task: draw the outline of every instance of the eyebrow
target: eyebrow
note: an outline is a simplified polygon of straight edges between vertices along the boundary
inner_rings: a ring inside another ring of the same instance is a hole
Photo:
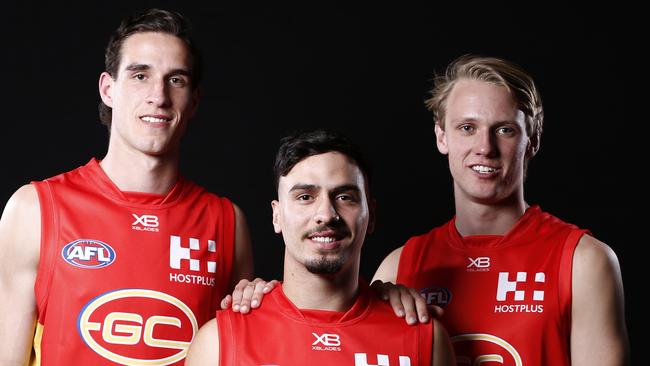
[[[357,193],[361,192],[361,189],[357,185],[353,184],[343,184],[345,185],[338,186],[333,189],[331,193],[337,194],[342,192],[353,191]],[[300,184],[300,183],[293,186],[289,191],[290,192],[298,191],[299,190],[303,190],[308,191],[317,189],[319,186],[312,184]]]
[[[147,64],[130,64],[125,67],[125,70],[130,71],[143,71],[151,69],[151,66]],[[191,74],[189,70],[178,68],[180,69],[174,69],[167,73],[169,75],[183,75],[191,78]]]

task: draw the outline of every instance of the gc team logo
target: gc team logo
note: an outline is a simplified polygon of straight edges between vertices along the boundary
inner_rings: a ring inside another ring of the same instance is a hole
[[[105,267],[113,263],[116,257],[116,254],[112,247],[105,243],[97,240],[87,239],[78,239],[64,246],[61,253],[64,260],[68,263],[74,266],[84,268],[90,268],[92,269]]]
[[[103,294],[90,301],[81,311],[78,318],[78,330],[81,337],[88,347],[101,356],[115,363],[133,365],[168,365],[183,359],[192,340],[198,329],[197,320],[189,307],[175,297],[161,292],[144,289],[123,289]]]
[[[510,366],[522,366],[523,362],[517,350],[510,344],[504,340],[494,335],[479,333],[473,334],[464,334],[455,336],[451,338],[456,356],[458,365],[475,365],[479,366],[484,363],[491,364],[498,364]]]

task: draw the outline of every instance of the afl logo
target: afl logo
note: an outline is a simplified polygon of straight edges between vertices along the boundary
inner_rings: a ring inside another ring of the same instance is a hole
[[[427,305],[436,305],[445,308],[451,301],[452,295],[450,290],[446,288],[437,286],[433,286],[431,287],[422,289],[419,291],[421,296],[425,299]]]
[[[64,260],[74,266],[84,268],[102,268],[108,266],[113,263],[116,258],[116,254],[112,247],[107,244],[97,240],[87,239],[78,239],[64,246],[61,253]]]
[[[521,357],[515,348],[505,340],[490,334],[474,333],[476,334],[463,334],[452,337],[451,339],[458,364],[479,365],[485,363],[491,364],[494,363],[511,366],[522,366],[523,364]]]
[[[88,347],[101,356],[113,362],[126,365],[169,365],[185,358],[189,346],[198,330],[197,320],[189,307],[178,299],[165,293],[146,289],[121,289],[100,295],[85,305],[78,317],[78,332]]]

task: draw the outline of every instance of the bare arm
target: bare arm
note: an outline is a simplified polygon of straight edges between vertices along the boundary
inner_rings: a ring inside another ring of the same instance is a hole
[[[35,188],[29,184],[19,189],[10,199],[7,204],[0,220],[0,300],[0,359],[0,365],[24,365],[28,362],[33,337],[36,318],[36,304],[34,288],[40,252],[40,211],[37,194]]]
[[[212,366],[219,365],[219,337],[216,319],[212,319],[202,326],[190,346],[185,362],[185,366]]]
[[[397,272],[399,264],[401,254],[403,247],[399,247],[389,254],[382,262],[376,272],[372,280],[372,282],[379,280],[386,282],[396,283]]]
[[[264,294],[269,292],[275,285],[277,281],[267,282],[261,279],[257,278],[251,282],[254,273],[253,256],[250,235],[245,216],[238,206],[234,205],[235,214],[235,258],[229,291],[233,295],[227,295],[221,302],[221,309],[227,309],[232,306],[234,311],[239,311],[246,313],[252,308],[258,307],[262,300]]]
[[[433,318],[434,334],[434,341],[432,347],[432,366],[455,366],[456,362],[454,353],[449,336],[447,332],[440,322],[434,319]]]
[[[231,291],[241,279],[252,279],[254,271],[253,268],[253,257],[250,234],[244,213],[242,211],[238,206],[233,204],[235,213],[235,248],[233,269],[231,279],[230,289]]]
[[[624,314],[624,298],[622,282],[619,264],[615,254],[607,245],[588,235],[583,235],[576,249],[573,260],[572,288],[571,357],[573,366],[594,365],[623,365],[629,362],[629,349]]]
[[[429,321],[430,310],[437,316],[440,311],[437,307],[430,309],[426,305],[426,301],[420,296],[416,290],[400,285],[396,284],[397,273],[401,254],[403,247],[399,247],[389,254],[381,263],[373,278],[372,286],[379,294],[383,299],[389,301],[396,315],[400,317],[405,317],[408,324],[416,324],[418,319],[423,323]]]

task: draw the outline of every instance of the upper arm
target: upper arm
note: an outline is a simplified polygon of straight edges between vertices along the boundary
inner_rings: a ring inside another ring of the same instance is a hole
[[[250,235],[245,216],[242,211],[237,205],[233,204],[235,215],[235,232],[234,255],[234,260],[230,286],[228,292],[230,293],[236,284],[242,279],[252,280],[254,272],[253,267],[253,255]]]
[[[401,254],[403,246],[396,249],[387,256],[382,262],[376,272],[372,280],[372,282],[379,280],[386,282],[396,283],[397,273]]]
[[[624,298],[620,267],[615,253],[605,244],[588,235],[583,235],[575,251],[573,259],[572,286],[571,357],[573,365],[621,365],[628,359],[628,344],[624,313]]]
[[[34,288],[40,252],[40,210],[36,191],[33,185],[26,185],[15,192],[6,205],[0,221],[0,300],[0,345],[0,363],[17,364],[22,364],[29,355],[36,317],[36,304]]]
[[[198,366],[213,366],[219,364],[219,338],[217,321],[216,318],[209,321],[201,327],[195,338],[193,340],[188,351],[188,354],[185,360],[185,365]]]
[[[432,365],[437,366],[455,366],[456,364],[453,348],[448,334],[446,330],[439,321],[433,318],[434,336],[434,341],[432,347]]]

